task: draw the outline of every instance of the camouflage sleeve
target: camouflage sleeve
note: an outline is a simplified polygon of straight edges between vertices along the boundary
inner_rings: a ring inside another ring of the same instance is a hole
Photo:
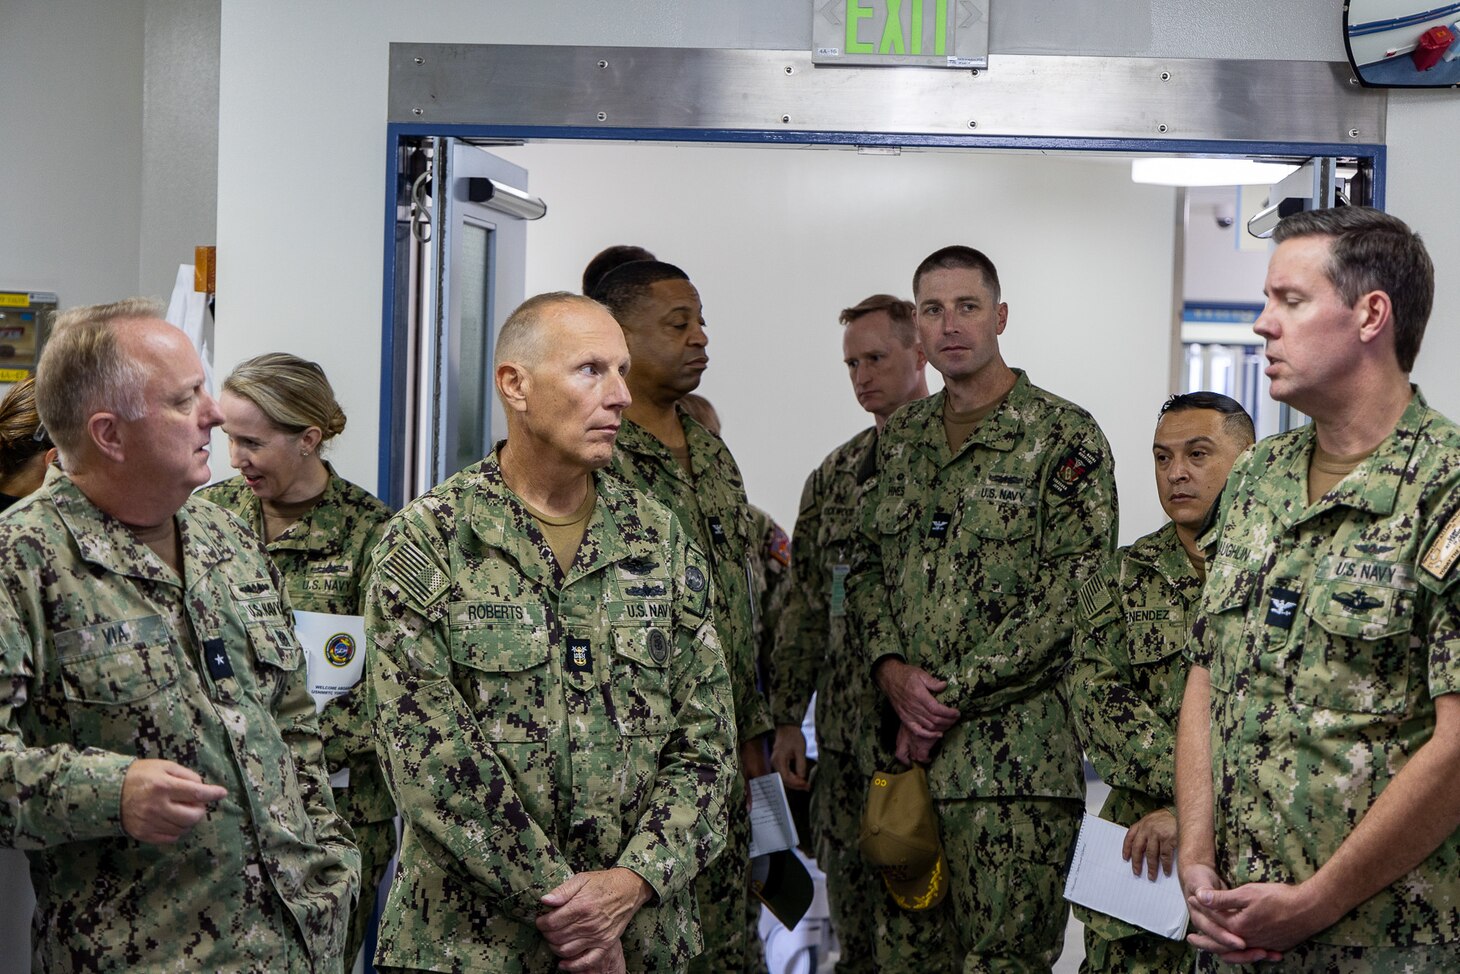
[[[1208,574],[1210,578],[1213,554],[1225,529],[1230,505],[1241,489],[1245,475],[1258,451],[1250,448],[1235,463],[1208,519],[1213,522],[1198,539],[1198,545],[1206,554]],[[1216,594],[1204,586],[1202,596],[1198,603],[1196,615],[1189,630],[1184,654],[1191,665],[1210,670],[1213,662],[1213,652],[1206,639],[1209,622],[1207,616],[1207,594]]]
[[[123,778],[135,757],[91,748],[79,749],[66,744],[29,748],[20,728],[34,678],[33,636],[24,628],[6,592],[0,591],[0,847],[37,851],[69,842],[122,836],[121,797]]]
[[[875,477],[864,484],[858,507],[861,512],[861,521],[851,553],[849,573],[846,580],[847,637],[860,647],[869,670],[885,657],[907,658],[885,580],[881,536],[877,526],[877,511],[883,499]],[[879,444],[879,452],[888,440],[884,438]],[[879,469],[885,468],[885,463],[878,462]]]
[[[676,725],[660,754],[654,789],[645,811],[615,864],[632,870],[651,884],[661,901],[684,888],[724,849],[725,802],[737,771],[730,682],[711,616],[708,587],[709,568],[704,558],[680,533],[672,542],[679,553],[672,572],[676,582],[676,639],[671,667]]]
[[[964,652],[945,676],[949,684],[939,700],[967,714],[997,710],[1058,676],[1066,664],[1077,591],[1096,572],[1113,549],[1117,527],[1117,499],[1110,446],[1094,422],[1089,419],[1063,451],[1055,451],[1041,477],[1041,512],[1043,520],[1038,541],[1038,563],[1032,575],[1040,587],[1026,593],[1023,601],[1000,622],[986,643]],[[1074,459],[1083,469],[1072,481],[1063,480],[1059,474]]]
[[[814,690],[817,664],[825,658],[828,612],[817,569],[820,562],[815,546],[819,534],[820,508],[817,490],[818,472],[813,472],[805,483],[792,541],[792,558],[786,577],[784,602],[776,625],[770,658],[769,693],[772,716],[777,725],[801,725]]]
[[[750,626],[743,626],[741,645],[726,652],[727,663],[732,670],[731,677],[734,699],[734,708],[738,742],[746,742],[773,730],[774,726],[766,699],[760,688],[756,670],[756,651]]]
[[[1072,660],[1065,678],[1066,694],[1082,745],[1101,778],[1110,786],[1142,792],[1169,804],[1174,800],[1174,764],[1175,730],[1133,690],[1126,629],[1104,571],[1083,586],[1072,641]]]
[[[377,552],[365,601],[369,705],[374,713],[376,749],[400,814],[421,837],[437,866],[462,882],[480,888],[491,909],[529,923],[539,914],[541,897],[573,875],[565,858],[525,809],[493,747],[450,678],[451,661],[445,612],[450,582],[445,554],[417,525],[397,517]]]
[[[305,810],[313,823],[316,841],[338,859],[342,869],[330,882],[339,888],[332,890],[348,908],[359,894],[360,854],[350,827],[337,813],[325,766],[316,706],[308,688],[308,677],[303,650],[295,640],[299,664],[287,678],[273,703],[273,715],[283,741],[291,752]],[[279,592],[282,620],[292,620],[293,616],[282,577],[259,545],[259,557],[267,567]],[[292,625],[279,625],[280,638],[296,639]]]

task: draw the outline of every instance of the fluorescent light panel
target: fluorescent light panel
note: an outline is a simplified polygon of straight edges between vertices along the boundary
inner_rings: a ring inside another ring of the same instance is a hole
[[[1269,185],[1277,182],[1299,168],[1296,164],[1268,163],[1245,159],[1211,158],[1145,157],[1132,160],[1132,182],[1172,186],[1234,186]]]

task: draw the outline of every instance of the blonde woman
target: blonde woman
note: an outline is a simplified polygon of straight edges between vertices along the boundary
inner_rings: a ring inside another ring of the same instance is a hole
[[[202,489],[201,496],[234,512],[258,534],[285,580],[291,604],[295,610],[346,615],[360,615],[368,557],[392,512],[364,490],[338,477],[320,453],[345,428],[346,418],[320,365],[286,353],[269,353],[243,362],[226,378],[219,400],[229,441],[230,462],[240,476]],[[362,684],[327,703],[320,717],[327,766],[337,782],[348,769],[348,785],[335,791],[337,808],[353,829],[362,855],[361,898],[352,920],[345,958],[352,965],[373,916],[375,892],[394,849],[394,808],[375,757]]]

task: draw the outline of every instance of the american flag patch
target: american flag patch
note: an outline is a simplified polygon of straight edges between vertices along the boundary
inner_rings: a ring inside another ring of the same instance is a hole
[[[431,605],[444,595],[449,585],[449,579],[439,567],[412,543],[407,542],[395,548],[380,562],[380,570],[393,580],[402,591],[423,606]]]

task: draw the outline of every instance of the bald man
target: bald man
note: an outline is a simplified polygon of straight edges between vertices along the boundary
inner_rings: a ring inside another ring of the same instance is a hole
[[[507,438],[492,454],[406,507],[389,525],[365,601],[378,749],[404,824],[399,870],[384,910],[376,963],[386,969],[506,972],[680,970],[702,947],[691,883],[724,844],[725,798],[734,775],[730,686],[712,619],[707,561],[667,508],[604,475],[627,404],[629,354],[617,323],[596,301],[561,292],[530,298],[504,322],[497,342],[495,383],[507,415]]]

